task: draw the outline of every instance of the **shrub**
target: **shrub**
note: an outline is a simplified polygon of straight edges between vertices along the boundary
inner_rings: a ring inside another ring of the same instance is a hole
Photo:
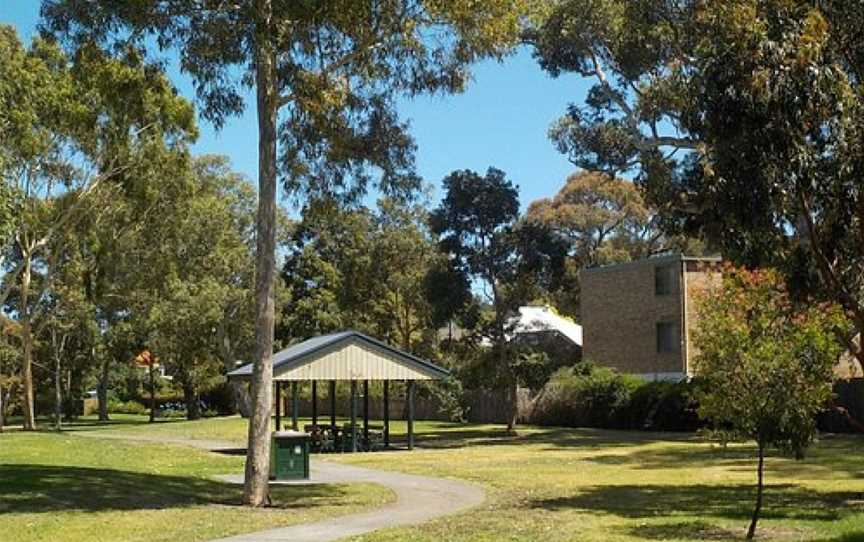
[[[426,385],[426,392],[433,398],[438,406],[438,414],[445,416],[448,421],[459,422],[465,422],[465,408],[462,403],[463,402],[464,392],[461,381],[451,376],[437,382]]]
[[[620,374],[608,368],[596,367],[588,363],[583,363],[578,366],[562,368],[556,371],[535,400],[532,411],[532,422],[545,425],[555,425],[575,427],[612,427],[620,412],[628,405],[632,391],[638,386],[638,381],[631,377]]]
[[[646,382],[635,377],[619,373],[611,369],[585,363],[580,365],[561,369],[555,373],[533,402],[529,421],[534,424],[615,429],[630,429],[664,431],[694,431],[704,426],[698,415],[697,391],[701,385],[698,381],[670,382],[666,381]]]
[[[139,402],[132,400],[126,401],[122,401],[115,399],[109,399],[108,404],[108,412],[111,413],[134,414],[142,415],[148,413],[148,408]]]
[[[234,396],[232,386],[227,380],[215,386],[201,394],[201,399],[203,403],[207,405],[207,409],[216,413],[213,415],[219,415],[224,416],[236,413],[237,409],[234,403]]]
[[[698,416],[698,403],[696,399],[697,382],[678,381],[680,382],[658,381],[654,382],[645,382],[635,389],[626,408],[621,410],[617,423],[620,428],[662,431],[695,431],[703,425]]]

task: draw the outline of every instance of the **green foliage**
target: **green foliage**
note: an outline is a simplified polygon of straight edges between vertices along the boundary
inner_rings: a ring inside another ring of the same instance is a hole
[[[439,258],[425,225],[426,213],[422,208],[384,198],[375,210],[345,207],[331,200],[313,202],[303,210],[302,220],[292,231],[282,275],[287,288],[286,303],[282,309],[283,319],[277,335],[285,341],[351,328],[367,332],[409,351],[427,348],[433,327],[430,320],[431,314],[424,287],[427,274]]]
[[[245,88],[255,85],[276,95],[258,105],[273,113],[281,109],[279,172],[288,190],[318,197],[343,196],[352,200],[364,193],[373,171],[380,172],[380,187],[386,192],[403,192],[418,188],[419,179],[414,173],[414,143],[394,107],[397,95],[462,91],[469,77],[468,64],[488,56],[502,58],[517,42],[528,3],[497,0],[486,2],[481,10],[471,1],[394,0],[367,5],[345,0],[323,4],[298,2],[285,3],[227,4],[204,10],[195,5],[148,0],[129,6],[122,3],[91,3],[85,0],[53,0],[42,3],[44,26],[71,44],[92,43],[152,48],[152,37],[160,48],[176,49],[185,72],[192,76],[202,115],[220,127],[227,117],[243,112]],[[256,60],[265,56],[274,63],[272,74],[256,70]],[[428,39],[433,31],[439,39]]]
[[[627,407],[619,413],[616,425],[624,429],[667,431],[695,431],[705,425],[698,415],[698,393],[702,385],[699,379],[692,381],[669,382],[665,381],[646,382],[638,386],[632,393]]]
[[[798,305],[791,301],[778,274],[771,270],[752,271],[731,268],[726,271],[721,285],[707,292],[699,304],[699,325],[693,337],[698,353],[694,366],[705,383],[704,393],[700,393],[700,414],[718,426],[734,430],[738,436],[800,455],[815,437],[815,418],[830,397],[834,367],[842,350],[834,334],[835,328],[848,325],[833,306],[817,304]]]
[[[692,17],[699,2],[668,2],[661,0],[638,0],[627,2],[611,0],[566,0],[556,4],[548,18],[527,32],[527,39],[532,42],[540,65],[554,77],[570,72],[594,79],[595,84],[588,92],[584,106],[571,105],[566,115],[550,129],[550,136],[558,149],[580,168],[615,175],[637,169],[645,175],[651,167],[676,168],[675,150],[696,148],[680,117],[689,92],[689,58],[694,37]]]
[[[460,379],[450,376],[446,378],[429,384],[425,386],[425,391],[435,399],[435,403],[439,406],[439,413],[445,416],[448,421],[455,422],[464,422],[466,413],[463,403],[464,388]]]
[[[124,414],[145,415],[148,411],[148,407],[137,401],[131,400],[123,402],[116,399],[109,399],[108,406],[108,411],[111,413]]]
[[[464,292],[442,296],[436,310],[437,318],[449,314],[462,316],[463,321],[470,314],[468,302],[458,309],[454,301],[471,299],[467,289],[472,285],[481,286],[482,298],[478,301],[489,304],[490,309],[486,315],[481,309],[474,331],[474,342],[490,341],[492,346],[489,353],[474,356],[477,362],[471,369],[485,369],[485,386],[505,390],[510,406],[508,428],[512,430],[515,425],[519,356],[508,337],[509,318],[522,304],[536,297],[540,285],[554,282],[553,278],[560,269],[563,252],[547,228],[537,224],[519,225],[518,187],[500,170],[490,167],[485,176],[469,170],[454,171],[444,179],[445,198],[429,218],[432,232],[438,236],[439,249],[444,256],[446,264],[435,271],[434,280],[427,282],[427,295],[435,294],[442,278],[461,275],[461,279],[452,281],[451,288],[463,287]]]
[[[136,323],[141,347],[150,348],[175,377],[189,404],[190,416],[194,417],[199,395],[223,382],[225,369],[232,368],[235,360],[250,357],[251,327],[236,321],[241,314],[250,320],[252,300],[255,194],[246,179],[231,171],[225,158],[211,156],[197,159],[182,186],[178,187],[182,195],[165,207],[159,222],[144,235],[152,236],[153,251],[148,257],[151,267],[138,273],[137,296],[134,302]]]
[[[864,68],[864,42],[861,38],[861,1],[739,0],[724,2],[696,2],[567,0],[557,4],[548,20],[528,32],[541,65],[554,76],[573,71],[596,80],[583,105],[574,105],[550,132],[553,141],[578,167],[612,174],[630,170],[645,190],[646,201],[657,210],[665,234],[703,237],[735,263],[750,266],[771,266],[781,270],[795,295],[811,295],[840,304],[856,325],[842,340],[863,361],[864,353],[852,338],[864,331],[864,288],[857,271],[864,265],[860,215],[864,133],[862,87]]]
[[[15,216],[13,245],[0,238],[0,266],[4,272],[0,300],[21,324],[22,362],[26,428],[32,427],[33,355],[41,357],[41,366],[54,365],[54,373],[68,371],[66,394],[80,393],[89,372],[95,372],[100,353],[119,353],[119,344],[99,344],[101,339],[129,335],[112,331],[113,324],[131,315],[130,305],[121,301],[129,293],[129,270],[140,264],[139,252],[129,250],[127,231],[140,226],[141,215],[136,215],[154,193],[153,181],[174,177],[185,165],[187,146],[197,134],[191,104],[179,97],[158,64],[148,63],[134,49],[120,48],[113,57],[90,42],[67,54],[51,39],[38,38],[25,48],[8,26],[0,28],[0,176],[2,195],[10,195]],[[137,208],[129,200],[141,203]]]
[[[568,256],[559,273],[560,279],[549,286],[554,306],[568,314],[579,314],[579,273],[582,268],[640,259],[663,251],[678,251],[690,254],[701,254],[705,248],[691,239],[664,236],[659,229],[655,210],[646,204],[637,186],[630,181],[612,177],[603,173],[583,171],[570,176],[555,197],[539,199],[531,203],[524,219],[525,223],[541,225],[552,232]]]
[[[554,374],[535,400],[531,416],[533,422],[541,424],[574,427],[615,427],[615,421],[623,410],[627,408],[631,395],[641,382],[635,378],[620,374],[611,369],[592,365],[586,362],[574,367],[566,367],[559,370]]]
[[[610,369],[584,362],[574,366],[561,368],[553,374],[537,395],[532,406],[529,421],[535,424],[574,427],[592,427],[610,429],[665,431],[695,431],[704,425],[698,414],[698,395],[703,386],[702,380],[670,382],[664,381],[648,382]]]
[[[694,345],[697,350],[695,369],[705,383],[704,392],[699,394],[700,415],[711,420],[723,439],[735,438],[755,441],[758,449],[758,492],[748,537],[753,538],[762,505],[763,460],[766,449],[774,447],[800,458],[816,436],[816,417],[831,396],[833,372],[842,350],[835,337],[848,324],[836,307],[817,303],[795,304],[785,290],[780,275],[772,270],[751,271],[729,268],[724,274],[721,285],[706,293],[698,306],[698,327],[694,334]]]

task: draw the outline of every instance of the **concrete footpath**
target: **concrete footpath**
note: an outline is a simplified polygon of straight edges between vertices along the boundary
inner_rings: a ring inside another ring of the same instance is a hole
[[[395,501],[376,509],[360,513],[336,517],[312,523],[295,525],[220,539],[212,542],[325,542],[362,534],[385,528],[419,524],[432,519],[460,512],[479,505],[485,501],[484,491],[479,486],[461,481],[414,475],[357,467],[324,460],[315,455],[311,459],[311,475],[309,481],[276,482],[289,485],[306,485],[363,482],[375,483],[390,488],[396,495]],[[106,431],[97,433],[77,432],[79,436],[190,446],[214,452],[237,451],[237,445],[226,441],[169,437],[149,435],[112,434]],[[216,478],[231,483],[243,484],[243,474],[220,476]]]
[[[385,528],[418,524],[436,518],[452,514],[480,505],[486,499],[481,487],[466,482],[369,469],[320,460],[314,457],[311,467],[311,480],[291,483],[301,485],[336,483],[367,482],[376,483],[392,489],[396,496],[396,501],[371,511],[314,522],[225,538],[213,542],[324,542],[362,534]],[[242,475],[218,477],[225,481],[242,484]]]

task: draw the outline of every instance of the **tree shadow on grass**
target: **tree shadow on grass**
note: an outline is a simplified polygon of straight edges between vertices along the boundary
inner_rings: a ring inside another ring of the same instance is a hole
[[[820,539],[814,542],[864,542],[864,531],[861,532],[845,533],[832,538]]]
[[[479,446],[483,447],[496,446],[516,446],[528,444],[551,450],[608,448],[636,446],[660,441],[669,442],[694,442],[696,437],[692,434],[674,433],[653,433],[633,431],[616,431],[591,429],[549,428],[522,430],[516,435],[509,433],[503,428],[467,427],[463,429],[424,432],[417,435],[418,446],[422,448],[449,449]]]
[[[743,528],[738,531],[717,526],[704,521],[685,521],[659,524],[643,525],[628,529],[630,536],[651,540],[688,539],[699,540],[740,540],[745,532]]]
[[[100,511],[157,509],[210,505],[232,506],[241,504],[242,486],[194,477],[161,475],[106,469],[24,464],[2,464],[0,468],[0,515],[11,513],[40,513],[62,511]],[[275,487],[270,491],[275,507],[293,509],[339,504],[346,493],[346,486],[332,485]]]
[[[549,510],[574,509],[589,512],[599,512],[629,518],[652,518],[670,516],[681,513],[703,517],[742,520],[749,519],[754,501],[754,488],[749,485],[716,486],[712,485],[612,485],[591,487],[577,495],[547,499],[539,499],[532,502],[531,507]],[[763,519],[788,519],[818,521],[833,521],[849,514],[864,511],[864,495],[860,492],[821,492],[791,484],[767,485],[762,515]]]
[[[157,419],[151,422],[145,419],[130,419],[123,418],[119,419],[111,419],[107,421],[101,421],[88,419],[84,419],[68,422],[64,422],[62,426],[62,431],[72,433],[77,432],[98,431],[113,428],[148,426],[152,427],[160,425],[179,423],[185,421],[185,419],[179,418],[167,418]],[[47,432],[54,432],[54,428],[48,423],[40,425],[40,431]]]
[[[702,468],[708,466],[720,466],[735,471],[755,473],[756,465],[755,445],[733,445],[725,448],[713,443],[692,441],[692,445],[632,450],[626,453],[611,453],[586,457],[586,461],[609,465],[624,465],[640,469],[665,469]],[[780,458],[786,461],[770,461],[767,469],[770,476],[782,477],[787,476],[821,478],[841,474],[849,478],[864,478],[864,454],[862,450],[862,439],[857,436],[832,436],[823,439],[809,450],[803,461],[796,461],[789,457],[769,452],[769,458]]]

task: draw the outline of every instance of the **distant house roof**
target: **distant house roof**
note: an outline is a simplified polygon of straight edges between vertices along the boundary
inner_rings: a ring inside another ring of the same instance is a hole
[[[557,332],[576,345],[582,347],[582,327],[570,319],[561,316],[548,306],[524,306],[519,308],[519,315],[511,318],[511,324],[516,335],[543,332]]]
[[[411,354],[395,348],[383,342],[356,331],[350,330],[316,337],[293,345],[273,355],[274,380],[421,380],[440,379],[449,375],[449,371]],[[253,364],[247,364],[229,373],[229,378],[243,380],[248,379],[252,376]]]

